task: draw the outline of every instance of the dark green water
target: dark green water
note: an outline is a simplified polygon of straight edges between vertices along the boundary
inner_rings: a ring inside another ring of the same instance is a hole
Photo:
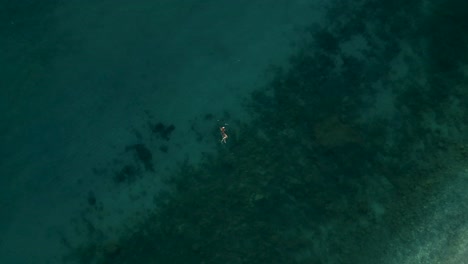
[[[67,252],[62,260],[71,263],[385,263],[465,263],[468,258],[468,133],[466,100],[468,96],[468,1],[382,1],[364,0],[351,3],[337,2],[326,9],[326,24],[309,26],[286,65],[272,65],[266,85],[257,88],[244,103],[251,117],[247,121],[230,117],[236,113],[200,113],[208,127],[208,134],[198,135],[200,142],[221,140],[218,128],[226,122],[227,143],[215,144],[215,151],[206,152],[199,162],[180,163],[178,171],[161,180],[166,188],[146,195],[155,202],[145,214],[138,215],[111,236],[85,216],[73,222],[84,238],[76,244],[66,235],[60,236]],[[124,160],[94,167],[95,176],[105,177],[123,191],[137,185],[141,178],[158,175],[157,153],[171,153],[175,147],[169,143],[180,127],[158,121],[147,115],[148,126],[135,132],[136,141],[116,143],[116,147],[131,157],[128,161],[117,155],[108,158]],[[92,190],[87,196],[86,206],[91,212],[100,211],[100,191]],[[193,134],[197,134],[197,124],[193,124]],[[107,222],[103,213],[101,221]]]

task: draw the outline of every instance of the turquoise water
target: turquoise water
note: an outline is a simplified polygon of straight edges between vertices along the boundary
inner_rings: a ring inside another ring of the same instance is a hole
[[[141,1],[130,5],[126,1],[26,2],[7,1],[2,10],[2,87],[0,96],[2,145],[1,178],[0,263],[419,263],[463,263],[468,257],[468,194],[466,105],[468,64],[466,3],[462,1],[382,1],[364,0],[354,3],[306,1],[254,1]]]

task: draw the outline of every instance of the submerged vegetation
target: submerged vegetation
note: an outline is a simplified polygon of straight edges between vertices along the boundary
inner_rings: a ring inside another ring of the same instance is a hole
[[[467,126],[462,121],[468,113],[467,106],[461,102],[467,95],[467,20],[463,13],[468,7],[463,1],[430,1],[423,6],[421,1],[364,1],[341,3],[329,11],[333,21],[326,27],[309,33],[311,38],[291,60],[288,69],[279,69],[269,85],[253,94],[249,106],[254,116],[253,123],[236,125],[242,136],[231,136],[227,145],[220,145],[216,154],[208,156],[197,166],[187,165],[182,167],[171,183],[172,191],[161,195],[158,208],[114,242],[95,241],[74,250],[69,259],[82,263],[375,263],[387,263],[384,258],[391,252],[406,256],[412,248],[405,241],[415,239],[411,230],[426,216],[422,206],[429,203],[444,184],[456,177],[454,171],[466,162]],[[430,259],[435,263],[453,252],[440,250]],[[468,213],[460,212],[453,220],[454,228],[460,228],[460,222]],[[135,149],[143,161],[149,150],[139,151]]]

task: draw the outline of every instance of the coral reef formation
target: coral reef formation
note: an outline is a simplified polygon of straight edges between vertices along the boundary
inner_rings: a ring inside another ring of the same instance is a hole
[[[464,249],[460,246],[449,247],[449,243],[467,244],[467,211],[456,201],[448,202],[455,197],[466,203],[468,197],[459,191],[449,197],[443,194],[453,180],[460,186],[468,186],[466,174],[466,144],[468,127],[462,122],[468,113],[468,108],[462,102],[467,95],[467,20],[462,14],[468,7],[463,1],[365,1],[340,2],[330,9],[330,22],[326,27],[308,32],[304,45],[291,60],[288,69],[279,69],[269,86],[254,93],[249,104],[255,118],[252,123],[235,125],[242,136],[233,136],[212,155],[207,155],[201,165],[184,165],[171,182],[172,190],[159,196],[157,209],[123,234],[118,241],[106,242],[95,240],[74,250],[69,259],[84,263],[377,263],[438,263],[441,259],[455,264]],[[166,138],[173,129],[155,125],[155,132]],[[432,208],[437,220],[426,222],[429,212],[424,206]],[[440,238],[436,251],[428,243],[434,237]],[[148,155],[135,148],[143,162]],[[454,214],[452,219],[440,210],[441,206],[449,208],[444,212]],[[422,249],[418,256],[413,256],[414,249]],[[423,248],[416,241],[427,241]],[[445,226],[437,227],[443,220]]]

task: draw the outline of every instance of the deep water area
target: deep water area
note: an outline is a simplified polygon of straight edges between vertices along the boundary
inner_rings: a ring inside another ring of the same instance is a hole
[[[204,110],[188,129],[198,143],[212,142],[213,150],[203,150],[198,161],[180,158],[175,170],[157,180],[161,187],[132,198],[151,200],[144,213],[139,213],[114,229],[105,228],[106,216],[99,191],[91,190],[86,193],[85,211],[73,223],[76,232],[83,234],[78,244],[65,234],[60,236],[67,252],[60,261],[80,264],[169,263],[238,264],[242,263],[315,264],[376,263],[389,264],[444,263],[451,264],[468,263],[468,63],[468,2],[460,0],[360,0],[356,1],[334,1],[325,7],[322,22],[304,27],[287,62],[270,65],[265,74],[268,81],[252,90],[241,104],[248,118],[241,118],[233,110],[217,113]],[[158,157],[177,152],[178,146],[172,141],[183,128],[169,119],[158,118],[158,112],[148,111],[143,114],[143,126],[131,129],[136,141],[115,143],[118,154],[107,157],[108,162],[89,167],[94,176],[108,179],[117,192],[122,192],[159,173]],[[224,132],[228,136],[225,142],[221,141]]]

